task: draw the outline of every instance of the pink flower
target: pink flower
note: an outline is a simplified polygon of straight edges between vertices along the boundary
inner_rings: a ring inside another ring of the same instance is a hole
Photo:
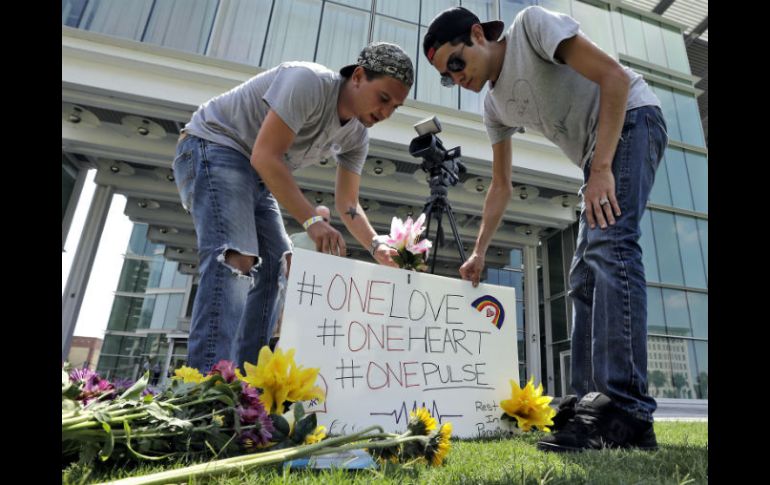
[[[410,241],[406,249],[413,254],[419,254],[426,253],[432,246],[432,242],[426,239],[424,239],[416,243]]]
[[[209,373],[209,375],[213,375],[218,374],[222,376],[227,383],[233,382],[236,378],[235,370],[235,366],[233,362],[225,360],[222,360],[215,364]]]

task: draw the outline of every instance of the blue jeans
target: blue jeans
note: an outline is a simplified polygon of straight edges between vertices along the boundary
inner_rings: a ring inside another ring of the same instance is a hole
[[[650,421],[658,403],[648,394],[647,363],[647,301],[646,282],[639,239],[641,234],[640,224],[654,180],[655,174],[667,144],[666,126],[660,108],[645,106],[627,111],[612,167],[616,188],[616,196],[621,212],[615,224],[602,231],[598,223],[592,230],[587,222],[584,203],[581,211],[576,248],[570,271],[570,294],[573,304],[572,350],[571,354],[572,386],[579,398],[592,391],[598,391],[607,395],[620,407],[638,419]],[[590,160],[584,168],[584,182],[589,182]]]
[[[259,349],[268,344],[277,316],[278,281],[284,253],[289,251],[289,242],[277,202],[246,157],[238,151],[188,134],[178,145],[173,169],[183,206],[192,214],[197,235],[200,279],[194,302],[188,346],[188,365],[206,373],[221,359],[231,360],[243,369],[243,362],[256,363]],[[247,274],[228,264],[225,258],[229,251],[256,257],[254,265]]]

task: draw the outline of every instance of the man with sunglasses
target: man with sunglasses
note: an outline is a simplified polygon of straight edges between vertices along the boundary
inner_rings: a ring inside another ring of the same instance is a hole
[[[545,451],[575,451],[608,447],[652,449],[658,448],[652,424],[656,403],[647,390],[647,362],[646,285],[640,245],[640,221],[668,139],[659,101],[639,74],[621,65],[586,38],[573,18],[535,6],[522,10],[502,37],[504,24],[498,20],[482,23],[474,13],[458,6],[444,11],[433,19],[423,40],[424,55],[441,75],[441,84],[480,92],[489,81],[489,90],[484,101],[484,121],[493,149],[493,176],[483,208],[483,219],[473,252],[460,269],[461,276],[477,287],[485,262],[485,253],[512,194],[512,135],[525,129],[536,131],[557,145],[569,159],[583,170],[584,184],[579,192],[583,199],[576,250],[570,270],[570,294],[574,307],[572,335],[572,387],[578,395],[564,402],[554,420],[555,433],[540,441],[537,447]]]
[[[242,369],[244,362],[256,363],[260,347],[267,345],[276,321],[279,278],[290,247],[278,203],[305,228],[317,251],[343,256],[347,250],[343,236],[307,202],[291,172],[328,157],[337,160],[335,204],[343,223],[360,244],[370,249],[377,263],[398,267],[391,257],[396,251],[381,244],[358,201],[361,174],[368,150],[368,128],[390,117],[406,98],[414,79],[413,63],[398,45],[381,42],[364,47],[356,62],[336,72],[311,62],[286,62],[257,75],[200,106],[182,131],[172,168],[183,205],[191,214],[195,225],[200,261],[200,280],[193,307],[188,348],[188,364],[206,374],[219,360],[231,360]]]

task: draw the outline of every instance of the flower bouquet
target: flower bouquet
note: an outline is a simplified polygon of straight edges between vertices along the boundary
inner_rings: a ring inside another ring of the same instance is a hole
[[[405,224],[401,219],[394,216],[392,220],[390,233],[385,240],[385,244],[397,250],[399,254],[392,259],[402,268],[410,270],[421,271],[427,270],[427,266],[426,262],[428,251],[432,246],[432,242],[426,239],[419,240],[420,236],[424,230],[425,214],[421,214],[417,220],[413,221],[411,217],[407,217]]]
[[[108,462],[113,465],[146,461],[182,460],[211,461],[155,474],[125,479],[117,483],[157,483],[238,472],[248,467],[277,463],[307,456],[342,452],[354,449],[366,449],[378,459],[393,462],[419,461],[440,466],[448,452],[451,423],[444,423],[440,428],[424,407],[413,412],[406,432],[402,434],[385,433],[379,426],[372,426],[346,436],[327,437],[323,426],[318,426],[315,413],[306,413],[301,401],[324,399],[323,391],[314,385],[320,369],[299,367],[294,360],[294,349],[272,351],[263,346],[256,365],[245,363],[245,376],[232,362],[221,361],[205,376],[196,370],[185,367],[176,370],[169,387],[155,394],[148,391],[149,372],[134,383],[112,383],[85,369],[62,371],[62,465],[78,460],[85,464]]]

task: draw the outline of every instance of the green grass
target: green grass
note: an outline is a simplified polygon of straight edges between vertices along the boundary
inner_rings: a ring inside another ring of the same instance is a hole
[[[444,466],[432,468],[423,465],[403,466],[389,466],[386,470],[350,472],[341,470],[284,472],[279,466],[259,468],[235,475],[191,482],[227,485],[246,484],[382,484],[403,485],[412,483],[441,485],[450,484],[647,484],[655,485],[708,483],[708,424],[704,422],[657,422],[655,428],[660,449],[654,452],[607,450],[568,454],[543,453],[537,450],[534,443],[543,435],[536,432],[524,434],[512,439],[494,440],[452,441],[452,447]],[[132,470],[101,468],[96,469],[72,464],[62,472],[62,485],[88,484],[162,471],[183,466],[177,465],[143,465]]]

